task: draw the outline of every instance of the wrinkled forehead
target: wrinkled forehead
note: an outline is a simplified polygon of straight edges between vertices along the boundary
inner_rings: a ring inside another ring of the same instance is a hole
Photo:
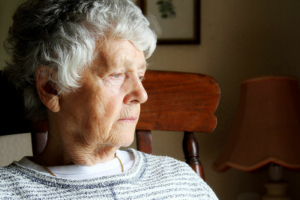
[[[102,66],[113,68],[123,66],[132,67],[143,70],[146,70],[146,59],[145,61],[144,53],[135,47],[133,43],[127,40],[122,40],[117,38],[115,39],[107,39],[104,43],[100,44],[99,45],[97,55],[95,59],[102,63]]]

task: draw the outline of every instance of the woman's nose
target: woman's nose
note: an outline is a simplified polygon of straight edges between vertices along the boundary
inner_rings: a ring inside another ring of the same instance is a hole
[[[147,93],[142,83],[138,77],[134,77],[136,78],[133,78],[131,85],[130,84],[131,87],[127,95],[125,96],[124,101],[125,104],[137,103],[141,104],[147,101],[148,97]]]

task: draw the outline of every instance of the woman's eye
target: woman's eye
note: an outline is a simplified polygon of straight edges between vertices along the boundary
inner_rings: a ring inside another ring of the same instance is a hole
[[[145,79],[145,77],[143,76],[141,76],[139,77],[140,81],[146,80]]]
[[[121,73],[117,73],[119,74],[113,74],[112,76],[115,78],[119,78],[121,75]]]

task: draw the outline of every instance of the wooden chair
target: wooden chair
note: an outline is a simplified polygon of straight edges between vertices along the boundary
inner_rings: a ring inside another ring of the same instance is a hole
[[[206,133],[211,132],[215,129],[217,121],[214,113],[217,107],[220,96],[220,90],[218,85],[212,77],[206,75],[174,72],[152,71],[147,71],[146,75],[146,79],[143,84],[148,94],[148,101],[142,105],[141,113],[136,132],[138,149],[146,153],[153,154],[152,143],[151,130],[176,131],[184,132],[184,136],[182,144],[186,160],[193,170],[197,173],[204,179],[204,173],[203,168],[199,159],[198,144],[193,132],[199,132]],[[25,118],[22,94],[14,89],[13,85],[7,80],[7,76],[0,71],[0,89],[2,96],[0,99],[1,103],[1,131],[0,135],[5,135],[31,132],[33,155],[37,155],[44,149],[47,139],[47,122],[44,122],[32,124]]]

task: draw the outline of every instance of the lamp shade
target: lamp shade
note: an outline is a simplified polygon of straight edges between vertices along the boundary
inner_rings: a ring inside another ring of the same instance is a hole
[[[275,76],[264,77],[251,79],[242,82],[241,87],[241,93],[239,105],[236,117],[233,126],[223,150],[212,166],[217,171],[223,171],[231,167],[235,168],[239,170],[248,171],[254,170],[269,163],[275,163],[288,168],[296,169],[300,169],[300,103],[299,84],[297,79],[289,77]]]

